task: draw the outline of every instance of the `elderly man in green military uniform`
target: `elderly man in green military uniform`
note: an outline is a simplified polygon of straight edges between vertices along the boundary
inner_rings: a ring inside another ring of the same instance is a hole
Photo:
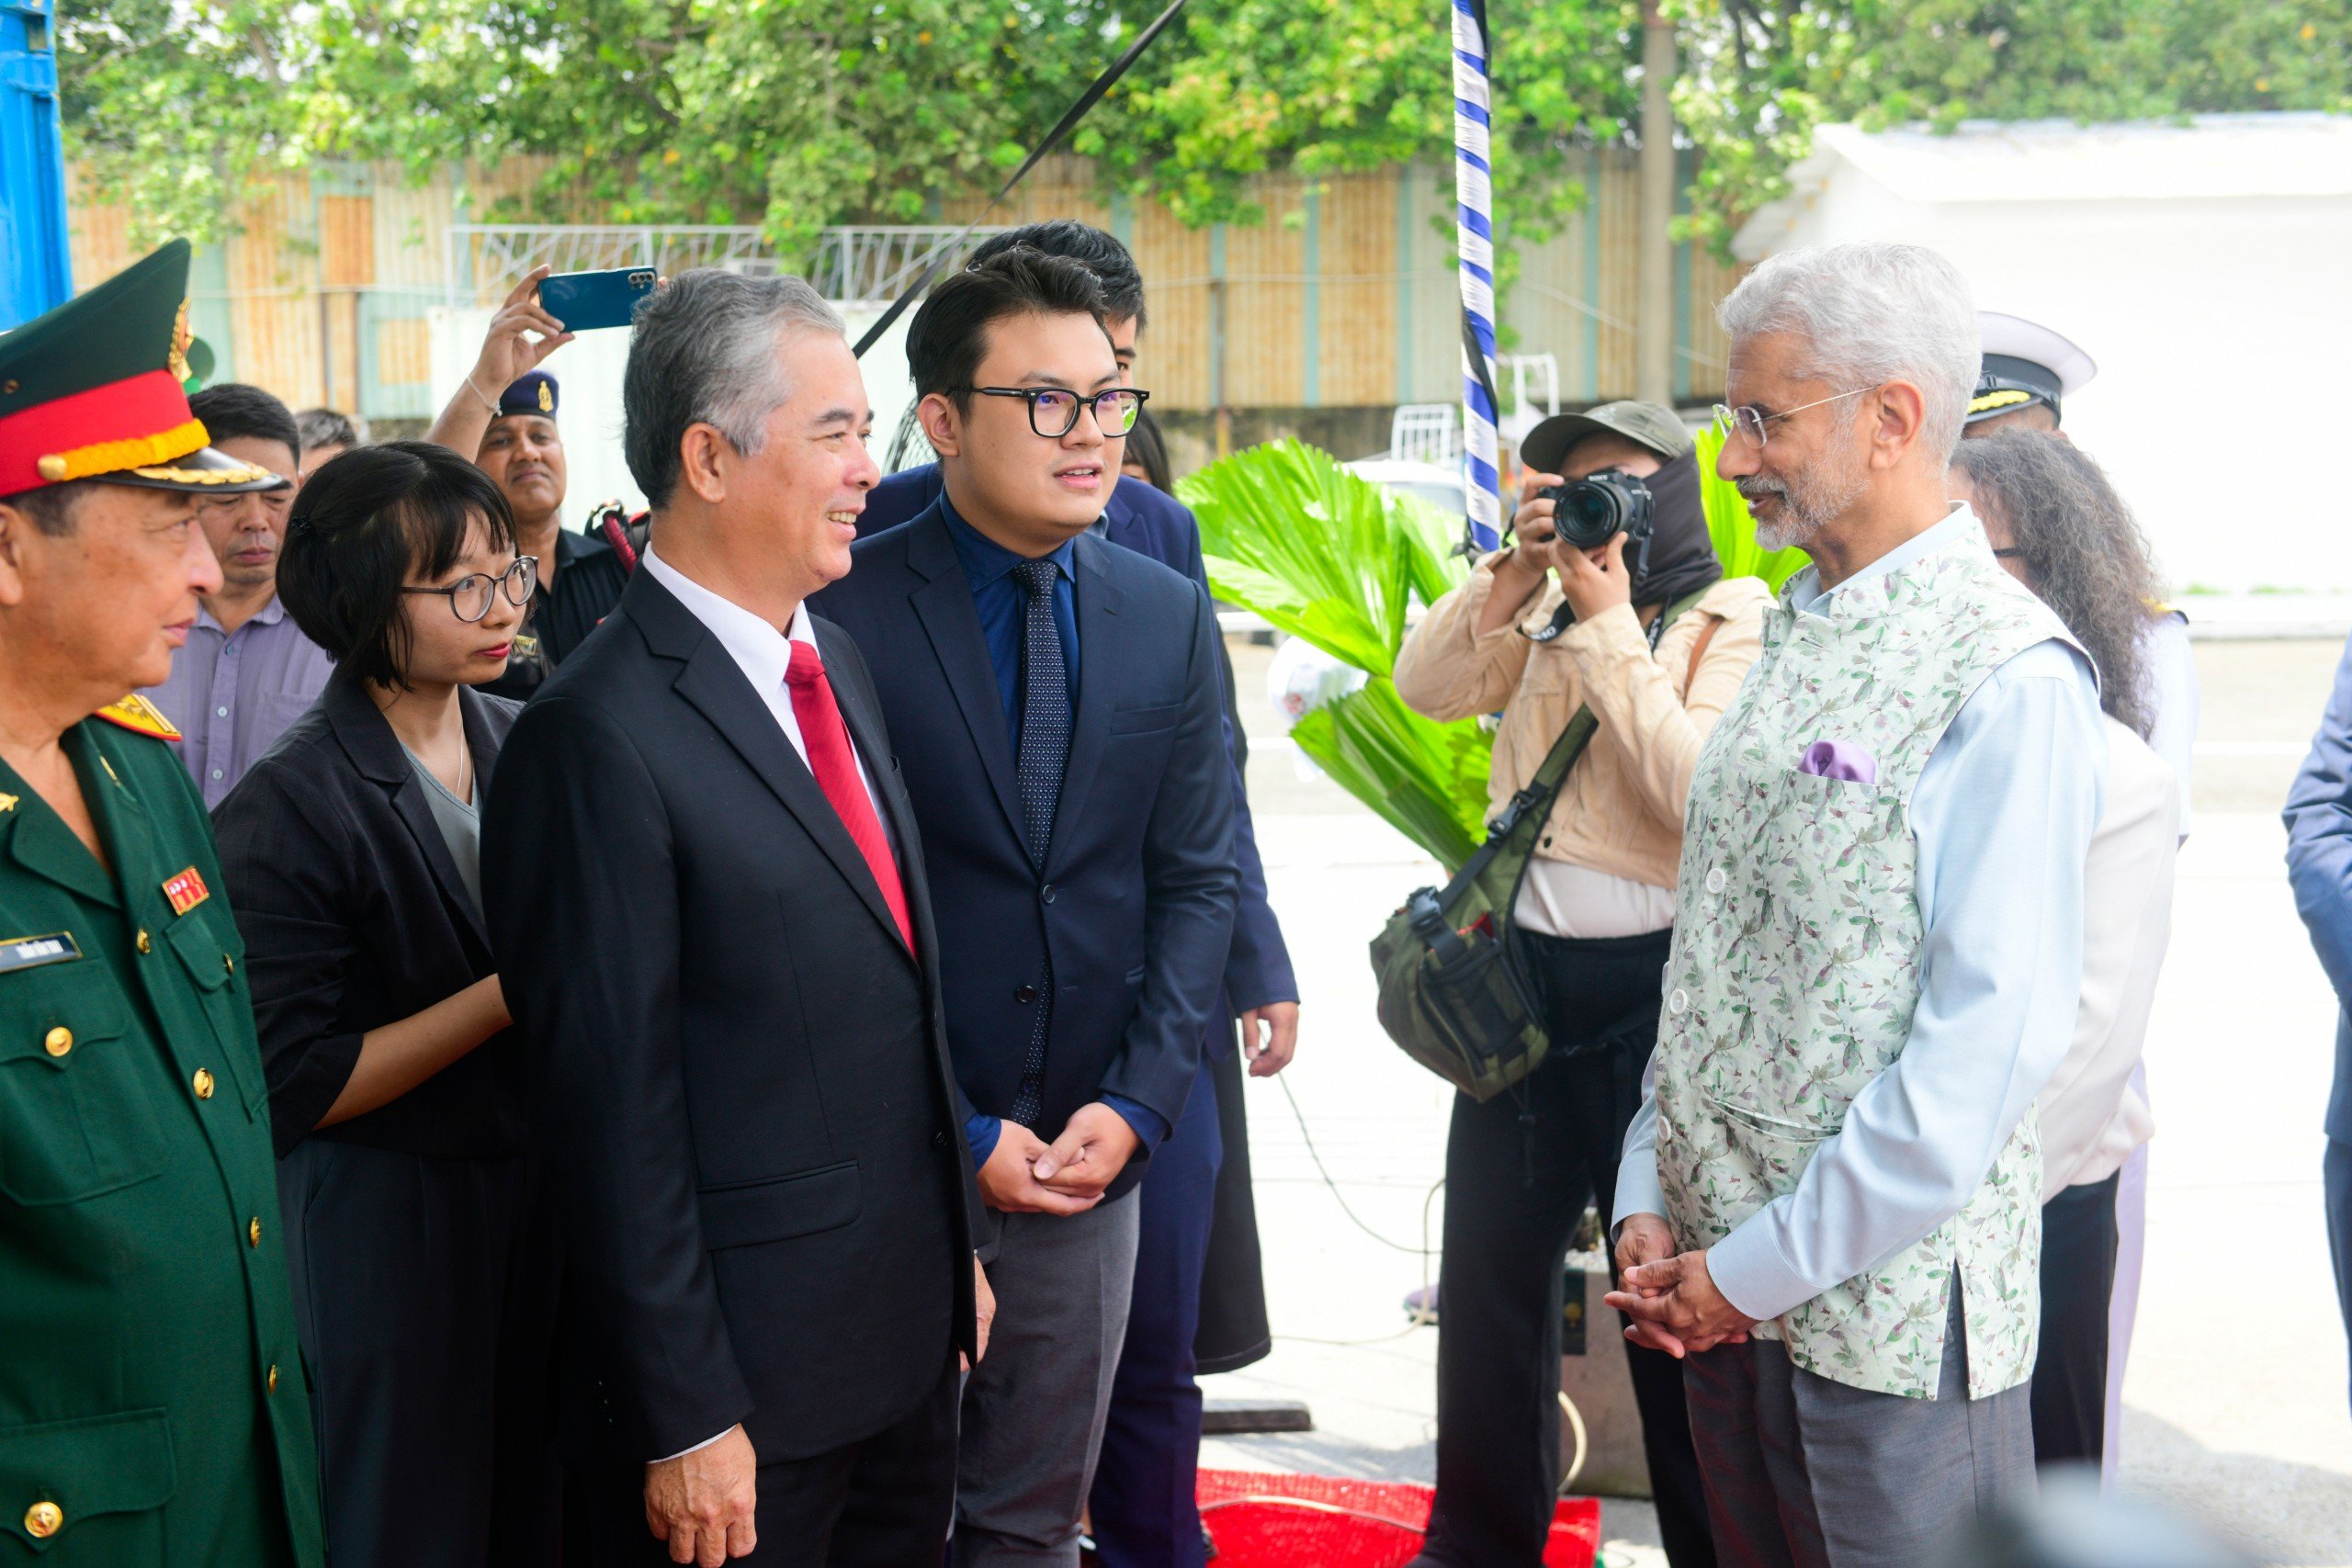
[[[311,1568],[324,1563],[311,1422],[280,1247],[270,1127],[237,933],[222,892],[207,817],[159,712],[125,692],[160,682],[220,571],[196,520],[197,496],[286,482],[210,449],[180,385],[188,245],[177,241],[79,299],[0,338],[0,1562],[130,1568],[164,1563]]]

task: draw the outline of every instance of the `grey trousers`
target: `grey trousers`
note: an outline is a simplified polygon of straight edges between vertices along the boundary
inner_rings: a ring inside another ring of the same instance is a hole
[[[992,1568],[1014,1564],[1077,1568],[1080,1518],[1101,1449],[1113,1380],[1125,1339],[1137,1251],[1139,1202],[1134,1190],[1082,1214],[1069,1217],[983,1211],[976,1244],[994,1259],[986,1268],[998,1306],[989,1343],[964,1392],[952,1562],[958,1568]]]
[[[1683,1380],[1718,1559],[1724,1568],[1916,1568],[1985,1509],[2035,1487],[2030,1383],[1977,1401],[1967,1398],[1967,1367],[1959,1285],[1955,1280],[1937,1400],[1923,1400],[1858,1390],[1794,1367],[1777,1340],[1721,1347],[1686,1359]]]

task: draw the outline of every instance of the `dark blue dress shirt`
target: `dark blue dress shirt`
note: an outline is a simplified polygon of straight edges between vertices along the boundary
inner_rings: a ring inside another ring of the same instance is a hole
[[[1021,744],[1022,674],[1025,665],[1025,593],[1012,570],[1025,558],[982,535],[959,515],[943,491],[940,500],[948,533],[970,589],[1002,704],[1013,754],[1019,756]],[[1061,646],[1069,693],[1074,710],[1079,688],[1080,650],[1074,597],[1073,543],[1067,540],[1045,558],[1057,565],[1052,611]],[[1171,1130],[1160,1114],[1123,1096],[1106,1093],[1103,1100],[1132,1126],[1147,1152],[1157,1147]],[[998,1143],[1001,1126],[998,1118],[978,1112],[966,1125],[975,1168],[985,1164]]]
[[[1025,666],[1026,593],[1012,571],[1024,558],[981,534],[962,518],[943,493],[942,506],[957,558],[969,584],[989,659],[998,682],[1014,757],[1021,750],[1022,672]],[[1052,612],[1060,640],[1070,704],[1074,713],[1079,693],[1080,650],[1074,603],[1073,543],[1067,540],[1046,557],[1057,566]]]

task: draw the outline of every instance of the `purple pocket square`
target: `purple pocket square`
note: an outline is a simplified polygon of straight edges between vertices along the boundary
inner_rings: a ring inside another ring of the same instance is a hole
[[[1814,742],[1804,752],[1799,767],[1801,773],[1831,779],[1870,784],[1875,784],[1877,771],[1875,759],[1857,746],[1845,740],[1826,739]]]

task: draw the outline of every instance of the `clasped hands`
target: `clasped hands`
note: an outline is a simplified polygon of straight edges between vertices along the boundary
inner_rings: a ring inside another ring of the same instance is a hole
[[[1095,1100],[1075,1111],[1058,1137],[1049,1145],[1029,1128],[1009,1120],[1001,1122],[997,1145],[977,1175],[986,1205],[1002,1212],[1071,1215],[1091,1209],[1140,1146],[1140,1139],[1122,1115],[1107,1103]]]
[[[1621,1227],[1614,1256],[1622,1288],[1604,1296],[1605,1303],[1634,1320],[1624,1332],[1629,1341],[1680,1358],[1726,1343],[1744,1343],[1756,1320],[1742,1314],[1713,1283],[1703,1249],[1677,1254],[1672,1232],[1661,1216],[1642,1213],[1629,1216]]]

